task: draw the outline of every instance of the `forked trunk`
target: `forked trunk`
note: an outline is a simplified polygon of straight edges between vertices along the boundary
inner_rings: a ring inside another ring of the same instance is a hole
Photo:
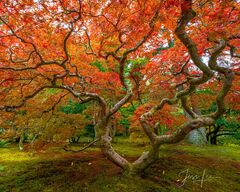
[[[109,121],[110,120],[106,118],[102,118],[102,121],[97,124],[96,127],[98,137],[100,141],[100,148],[104,155],[115,164],[123,169],[126,169],[128,166],[129,168],[129,162],[115,151],[111,145],[112,137],[111,139],[110,132],[110,128],[108,125]]]
[[[134,162],[131,165],[130,169],[128,170],[124,170],[125,174],[132,176],[137,175],[139,175],[150,166],[158,160],[159,156],[159,145],[155,145],[157,146],[152,146],[152,147],[149,151],[145,152],[143,152],[141,156]]]
[[[111,144],[112,139],[109,133],[109,127],[107,122],[105,121],[101,121],[105,123],[103,123],[97,128],[100,141],[100,146],[101,150],[106,157],[111,161],[118,166],[123,169],[124,175],[129,176],[138,175],[141,173],[158,159],[159,155],[159,145],[157,144],[152,144],[152,147],[150,151],[144,152],[142,154],[135,162],[131,163],[126,159],[114,150]]]

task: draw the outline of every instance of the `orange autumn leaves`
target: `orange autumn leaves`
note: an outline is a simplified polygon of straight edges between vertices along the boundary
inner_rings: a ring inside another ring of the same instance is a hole
[[[0,15],[8,25],[0,22],[0,67],[27,68],[32,69],[19,71],[7,70],[0,70],[0,97],[2,103],[16,103],[22,95],[25,96],[42,86],[48,84],[57,76],[63,76],[54,83],[58,85],[66,85],[78,89],[83,89],[80,84],[78,75],[83,77],[84,91],[96,93],[111,101],[122,96],[125,92],[120,82],[119,73],[119,62],[123,53],[130,48],[134,46],[151,31],[149,21],[152,17],[154,12],[159,9],[158,19],[145,43],[137,50],[128,55],[128,59],[133,60],[147,57],[148,63],[136,72],[142,74],[138,80],[139,86],[134,86],[146,98],[145,103],[136,112],[133,122],[151,106],[158,103],[164,97],[173,97],[176,90],[175,85],[187,79],[186,75],[175,76],[174,73],[179,72],[182,66],[189,58],[189,54],[187,50],[174,34],[181,12],[180,5],[181,1],[165,0],[160,5],[158,1],[129,1],[125,0],[117,1],[82,1],[81,5],[78,0],[64,1],[49,1],[12,1],[12,3],[0,2]],[[196,44],[200,56],[204,59],[208,58],[216,41],[222,38],[226,38],[239,32],[239,4],[235,1],[220,1],[216,0],[206,3],[199,0],[194,2],[193,8],[198,15],[187,28],[188,34]],[[176,127],[184,121],[184,117],[174,116],[178,113],[176,108],[166,106],[153,121],[158,121],[171,127]],[[202,108],[208,107],[213,99],[212,95],[202,94],[200,98],[194,100]],[[200,71],[191,61],[185,66],[191,76],[201,75]],[[228,97],[232,106],[237,100],[239,85],[235,83],[233,90]],[[202,86],[201,89],[208,89],[218,92],[217,79]],[[166,47],[169,41],[174,41],[174,46],[168,49],[162,50],[155,54],[157,48]],[[239,48],[239,40],[232,39],[230,44]],[[99,62],[105,70],[91,64],[95,61]],[[42,61],[53,63],[37,67]],[[237,59],[231,59],[232,64],[237,66]],[[64,75],[67,70],[69,75]],[[229,52],[228,46],[225,52]],[[133,82],[131,75],[129,79]],[[66,63],[62,64],[65,59]]]

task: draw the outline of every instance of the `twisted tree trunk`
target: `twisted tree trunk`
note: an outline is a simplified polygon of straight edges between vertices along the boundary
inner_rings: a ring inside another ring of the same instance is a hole
[[[142,154],[137,160],[131,163],[115,151],[111,145],[111,138],[109,134],[109,128],[108,124],[109,120],[109,115],[104,116],[99,125],[101,145],[102,152],[106,155],[107,158],[117,165],[122,168],[127,175],[133,175],[141,173],[153,163],[157,160],[160,152],[159,149],[160,145],[177,143],[184,139],[191,131],[196,130],[202,127],[214,125],[216,119],[224,113],[224,99],[231,87],[234,75],[231,69],[218,66],[217,59],[220,54],[226,46],[226,40],[219,42],[215,48],[214,48],[208,64],[203,63],[194,42],[189,37],[185,29],[188,23],[194,18],[196,14],[192,9],[192,0],[184,0],[181,5],[182,11],[182,16],[175,31],[175,33],[180,40],[186,47],[194,64],[202,71],[202,76],[194,78],[190,77],[187,81],[188,87],[176,93],[175,97],[171,99],[166,98],[161,101],[159,105],[157,105],[141,116],[140,120],[143,130],[148,137],[151,143],[151,150]],[[225,79],[224,78],[222,89],[216,97],[217,109],[214,113],[207,115],[202,115],[193,110],[187,105],[186,100],[187,97],[196,90],[197,86],[207,82],[214,76],[214,70],[224,75]],[[156,111],[161,110],[166,104],[171,105],[177,104],[180,100],[184,109],[192,118],[182,125],[174,132],[168,135],[157,135],[154,129],[148,121],[148,118],[154,115]],[[122,81],[126,88],[130,88],[124,81],[124,79],[122,75],[123,80]],[[122,105],[127,101],[123,99],[121,103],[116,106]]]

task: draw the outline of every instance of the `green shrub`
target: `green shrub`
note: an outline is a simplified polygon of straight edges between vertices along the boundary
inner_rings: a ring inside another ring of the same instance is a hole
[[[0,141],[0,148],[6,147],[6,146],[10,144],[9,141],[1,140]]]

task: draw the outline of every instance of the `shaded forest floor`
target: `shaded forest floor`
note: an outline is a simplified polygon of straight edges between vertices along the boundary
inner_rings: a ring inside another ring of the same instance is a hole
[[[13,192],[17,191],[26,192],[36,192],[40,191],[49,192],[57,192],[59,191],[66,192],[161,192],[193,191],[200,192],[240,192],[240,147],[213,146],[197,147],[185,145],[173,146],[163,146],[161,150],[161,156],[158,162],[146,170],[146,171],[141,177],[131,178],[122,177],[121,170],[106,159],[96,148],[92,148],[87,151],[76,153],[67,152],[54,148],[36,153],[28,152],[20,152],[16,147],[12,146],[4,148],[0,148],[0,192]],[[144,151],[148,148],[138,144],[124,143],[115,144],[116,150],[129,159],[133,160]]]

